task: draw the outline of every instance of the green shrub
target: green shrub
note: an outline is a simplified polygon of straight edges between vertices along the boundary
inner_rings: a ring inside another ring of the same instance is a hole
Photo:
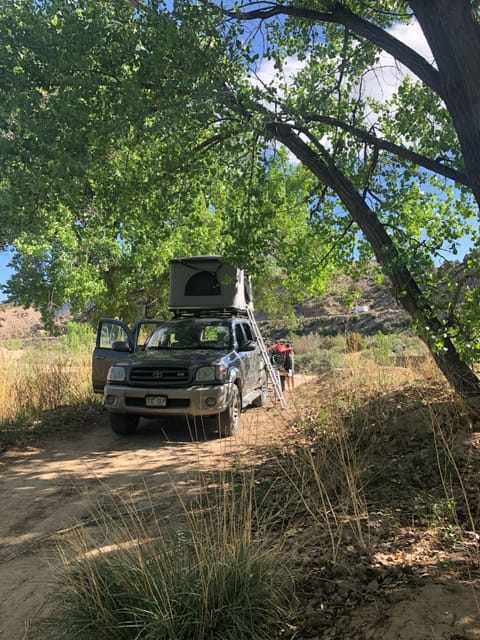
[[[17,338],[13,338],[13,339],[2,340],[1,342],[1,346],[8,350],[21,350],[23,346],[23,344],[21,340]]]
[[[392,335],[385,335],[380,332],[374,337],[371,347],[371,354],[375,363],[380,366],[394,366],[395,362],[395,354],[393,350],[394,346],[394,341]]]
[[[381,366],[393,366],[406,361],[411,356],[413,363],[416,357],[421,356],[426,356],[428,352],[422,341],[416,336],[405,333],[401,334],[384,334],[380,332],[373,336],[367,338],[367,348],[370,355],[375,362]]]
[[[95,333],[92,327],[86,324],[71,322],[66,325],[66,334],[62,338],[62,342],[67,351],[76,354],[89,349],[93,349],[95,337]]]
[[[320,349],[315,350],[295,357],[295,367],[297,371],[304,373],[322,373],[344,366],[344,355],[336,350]]]

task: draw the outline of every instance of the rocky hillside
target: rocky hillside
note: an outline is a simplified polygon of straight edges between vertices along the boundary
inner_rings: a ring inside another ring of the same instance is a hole
[[[381,331],[385,334],[407,330],[409,323],[409,317],[391,295],[387,286],[376,284],[373,278],[364,277],[355,282],[347,276],[341,276],[321,299],[309,299],[295,308],[295,315],[299,326],[295,328],[295,333],[304,334],[315,332],[321,335],[334,335],[348,331],[355,331],[369,336]],[[42,332],[41,318],[39,312],[7,304],[0,304],[0,339],[9,339],[30,337]],[[275,338],[285,334],[286,328],[282,322],[269,322],[260,317],[262,326],[267,334]]]
[[[293,328],[296,333],[302,335],[314,332],[325,336],[348,332],[358,332],[364,335],[373,335],[379,332],[386,334],[404,331],[409,328],[410,319],[408,315],[394,298],[386,284],[377,284],[374,279],[366,276],[356,282],[347,276],[341,276],[322,298],[316,299],[311,298],[296,307],[295,314],[298,327]],[[262,326],[266,334],[276,338],[288,332],[288,327],[280,322],[272,322],[262,319]]]
[[[26,309],[8,304],[0,304],[0,339],[15,339],[29,337],[43,333],[43,330],[40,313],[32,309]]]

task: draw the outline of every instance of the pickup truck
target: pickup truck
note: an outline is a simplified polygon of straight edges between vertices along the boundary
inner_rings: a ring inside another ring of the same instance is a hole
[[[99,323],[92,363],[92,380],[94,391],[104,395],[104,404],[109,414],[111,428],[116,434],[125,435],[134,433],[141,418],[157,418],[167,416],[183,416],[202,419],[206,425],[215,425],[220,436],[231,436],[239,430],[241,409],[249,405],[262,406],[267,399],[267,373],[260,349],[247,317],[231,315],[208,315],[182,316],[169,320],[143,320],[131,328],[119,320],[103,318]]]

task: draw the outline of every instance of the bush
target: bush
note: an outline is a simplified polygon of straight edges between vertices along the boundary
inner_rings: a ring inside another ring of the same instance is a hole
[[[95,338],[95,333],[92,327],[86,324],[71,322],[66,325],[66,334],[62,338],[62,342],[67,351],[77,354],[89,349],[93,349]]]
[[[360,333],[356,332],[349,332],[346,336],[346,348],[348,353],[355,353],[361,351],[365,349],[365,339]]]
[[[389,335],[385,335],[380,332],[374,337],[371,346],[371,354],[375,363],[380,366],[394,366],[395,362],[394,344],[393,337]]]
[[[272,640],[284,625],[291,611],[293,584],[275,552],[251,536],[252,522],[233,512],[234,503],[227,506],[229,525],[218,522],[214,529],[198,516],[191,516],[184,530],[166,536],[155,523],[153,534],[135,513],[113,518],[105,513],[96,520],[106,519],[104,534],[117,542],[105,551],[97,548],[94,540],[84,531],[76,533],[70,543],[70,553],[63,553],[64,563],[58,578],[59,587],[55,612],[51,620],[54,639],[104,640]]]
[[[333,369],[344,366],[344,355],[335,350],[321,349],[317,349],[313,351],[296,357],[295,360],[295,367],[297,371],[304,373],[309,373],[318,374],[333,370]]]

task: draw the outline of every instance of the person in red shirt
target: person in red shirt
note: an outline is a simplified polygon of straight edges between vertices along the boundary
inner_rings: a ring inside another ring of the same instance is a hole
[[[270,349],[272,363],[279,372],[282,391],[285,389],[285,379],[287,382],[287,388],[291,391],[294,387],[294,351],[291,343],[284,344],[281,342],[273,346]]]

